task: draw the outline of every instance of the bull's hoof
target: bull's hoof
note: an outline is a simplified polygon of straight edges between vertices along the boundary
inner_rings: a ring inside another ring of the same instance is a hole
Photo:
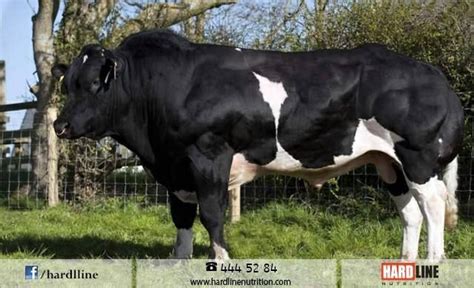
[[[216,261],[217,262],[222,262],[226,260],[230,260],[228,253],[225,248],[216,243],[213,243],[209,254],[209,259],[212,259]]]
[[[441,263],[445,260],[447,259],[444,253],[441,255],[428,255],[427,260],[429,263],[433,264],[437,264]]]

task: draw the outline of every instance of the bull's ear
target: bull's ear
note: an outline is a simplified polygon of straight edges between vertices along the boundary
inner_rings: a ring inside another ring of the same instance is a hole
[[[112,51],[103,48],[102,52],[104,56],[106,61],[101,70],[101,80],[106,86],[107,87],[110,83],[111,81],[117,79],[118,60],[115,56]]]
[[[53,66],[51,71],[53,76],[57,79],[60,79],[65,73],[68,68],[68,66],[64,64],[57,64]]]

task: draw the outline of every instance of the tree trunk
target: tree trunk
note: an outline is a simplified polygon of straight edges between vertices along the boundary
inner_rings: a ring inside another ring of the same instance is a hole
[[[55,116],[55,110],[51,107],[51,103],[54,87],[51,73],[51,69],[54,62],[53,30],[54,20],[58,10],[59,4],[59,0],[52,1],[48,0],[39,0],[38,13],[32,17],[33,25],[33,47],[36,70],[39,80],[39,89],[36,94],[38,104],[36,113],[34,118],[31,153],[33,170],[32,190],[36,193],[43,194],[51,207],[58,203],[57,174],[57,143],[52,126]]]

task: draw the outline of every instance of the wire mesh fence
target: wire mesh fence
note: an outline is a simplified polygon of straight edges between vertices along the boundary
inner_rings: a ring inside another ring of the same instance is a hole
[[[18,206],[22,199],[27,199],[32,204],[39,205],[43,201],[37,192],[32,189],[32,177],[31,179],[32,163],[31,153],[32,147],[32,126],[26,124],[32,115],[31,111],[27,113],[15,110],[0,113],[2,118],[6,121],[2,131],[0,131],[0,149],[1,153],[0,160],[0,199],[2,204],[12,208],[15,206],[16,201]]]
[[[134,154],[108,137],[98,142],[85,139],[60,142],[60,151],[58,181],[60,201],[74,205],[98,201],[111,198],[126,202],[130,201],[145,205],[152,205],[168,202],[167,190],[156,182],[142,167]],[[283,176],[264,176],[241,187],[242,210],[261,206],[272,201],[286,201],[290,199],[312,204],[323,205],[328,209],[352,201],[361,202],[395,211],[383,183],[378,176],[374,166],[368,165],[359,168],[345,175],[329,181],[319,190],[300,179]],[[0,131],[0,205],[13,209],[44,207],[47,199],[32,184],[32,141],[34,108],[21,112],[16,111],[4,113],[8,120],[5,131]],[[465,109],[466,120],[464,148],[459,158],[459,187],[457,193],[460,205],[460,216],[467,218],[474,218],[473,163],[474,158],[473,143],[473,109]]]

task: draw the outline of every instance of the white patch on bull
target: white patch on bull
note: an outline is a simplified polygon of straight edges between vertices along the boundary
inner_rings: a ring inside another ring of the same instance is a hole
[[[443,141],[442,138],[439,138],[438,141],[440,144],[444,142]]]
[[[173,194],[179,199],[183,202],[188,203],[195,204],[199,203],[197,201],[197,196],[195,192],[192,192],[181,190],[177,191],[174,191]]]
[[[83,57],[83,61],[82,64],[83,64],[87,61],[88,57],[88,56],[86,53]]]
[[[394,147],[396,143],[403,140],[403,138],[380,125],[374,117],[367,120],[360,119],[354,138],[354,141],[352,145],[352,153],[349,155],[344,155],[334,156],[334,165],[330,166],[341,166],[361,156],[370,151],[379,151],[389,156],[394,161],[401,166],[401,162],[396,155]],[[370,159],[370,162],[374,164],[380,177],[382,178],[384,182],[392,184],[396,181],[396,174],[392,166],[391,161],[384,158],[375,156]]]
[[[276,158],[264,167],[270,170],[281,171],[296,171],[302,169],[302,165],[301,162],[292,157],[288,152],[283,149],[278,140],[278,129],[281,107],[288,95],[286,92],[282,83],[274,82],[254,72],[254,74],[259,82],[259,89],[263,97],[263,100],[268,103],[272,111],[275,120],[276,138],[276,143],[277,149]]]
[[[386,129],[376,121],[377,120],[373,117],[368,120],[360,119],[354,138],[354,141],[352,145],[352,153],[349,155],[344,155],[334,156],[334,162],[336,166],[343,164],[370,151],[379,151],[388,155],[400,164],[398,158],[395,153],[394,147],[395,143],[403,140],[403,138],[396,134]]]
[[[235,48],[235,50],[240,52],[243,51],[239,48]]]
[[[177,230],[177,234],[176,241],[174,247],[174,251],[173,256],[176,258],[183,259],[187,259],[192,258],[193,248],[193,234],[192,229],[179,229]]]

